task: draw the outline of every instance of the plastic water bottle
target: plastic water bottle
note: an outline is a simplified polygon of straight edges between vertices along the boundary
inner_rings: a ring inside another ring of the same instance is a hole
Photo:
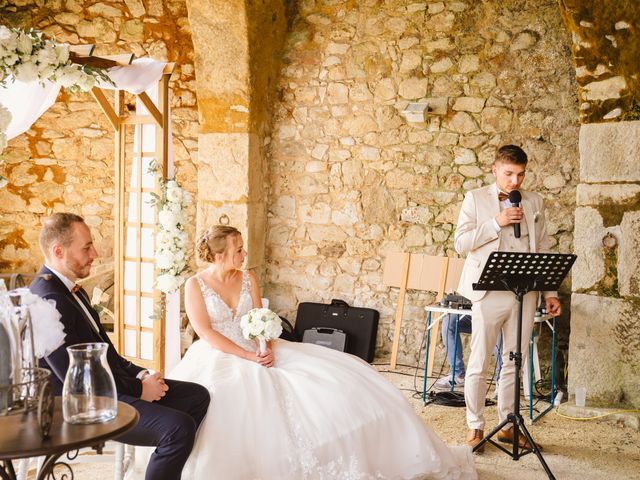
[[[563,398],[563,391],[559,391],[556,395],[554,401],[554,406],[558,408],[561,403]]]

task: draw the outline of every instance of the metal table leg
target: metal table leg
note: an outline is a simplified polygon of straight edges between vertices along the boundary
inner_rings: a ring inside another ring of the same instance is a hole
[[[455,384],[455,370],[457,354],[457,344],[460,315],[457,315],[455,324],[454,347],[454,361],[452,366],[451,364],[451,386],[450,391],[453,392]]]
[[[555,373],[556,329],[556,318],[552,316],[552,324],[549,324],[548,320],[545,321],[552,331],[552,353],[551,357],[552,361],[551,374],[551,385],[550,402],[548,407],[534,418],[533,415],[533,409],[531,400],[532,398],[532,393],[530,393],[530,423],[533,424],[547,413],[554,408],[554,403],[556,395],[555,380]],[[530,364],[532,364],[532,359],[530,359]]]
[[[431,312],[428,312],[427,317],[427,334],[425,354],[424,380],[423,387],[423,402],[426,402],[426,398],[427,382],[428,378],[427,376],[429,357],[430,338],[431,332]]]

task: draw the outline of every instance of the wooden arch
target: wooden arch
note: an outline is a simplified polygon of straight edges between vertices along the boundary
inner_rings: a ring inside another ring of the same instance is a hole
[[[147,114],[132,113],[125,107],[125,90],[115,89],[112,102],[102,88],[95,87],[90,91],[114,130],[114,188],[115,192],[114,217],[114,326],[113,343],[121,354],[140,365],[160,372],[164,372],[165,330],[165,296],[154,288],[156,274],[154,256],[142,254],[149,245],[144,245],[155,233],[158,215],[154,208],[153,219],[143,218],[142,212],[143,198],[158,192],[160,184],[144,185],[142,181],[142,165],[151,158],[158,167],[157,174],[166,180],[169,167],[169,79],[175,67],[175,63],[167,63],[157,86],[157,105],[145,92],[135,95],[145,107]],[[134,55],[123,55],[103,57],[92,56],[93,46],[71,47],[73,62],[104,68],[130,64]],[[143,125],[155,125],[155,147],[153,151],[143,151]],[[135,137],[129,137],[128,126],[141,127],[133,130]],[[136,199],[134,208],[126,208],[132,197]],[[136,151],[130,148],[133,142],[140,148]],[[151,351],[146,347],[151,339]]]

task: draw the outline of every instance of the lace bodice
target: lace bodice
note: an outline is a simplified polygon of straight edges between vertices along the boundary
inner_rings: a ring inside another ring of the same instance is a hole
[[[244,271],[243,274],[241,290],[238,304],[235,311],[229,307],[215,290],[205,284],[203,280],[197,276],[196,277],[202,293],[209,318],[213,329],[224,335],[238,345],[250,351],[255,350],[255,342],[248,340],[243,337],[240,325],[240,318],[246,313],[253,308],[253,304],[251,296],[250,281],[248,271]]]

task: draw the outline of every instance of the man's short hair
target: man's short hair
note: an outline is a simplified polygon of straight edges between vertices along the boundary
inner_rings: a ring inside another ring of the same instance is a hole
[[[527,165],[528,159],[527,155],[522,148],[515,145],[505,145],[500,147],[496,153],[494,163],[502,162],[514,164],[519,165]]]
[[[72,232],[73,224],[78,223],[84,223],[84,219],[80,216],[72,213],[60,212],[52,215],[43,221],[43,226],[40,233],[39,240],[41,249],[46,256],[51,245],[56,242],[66,247],[72,243]]]

